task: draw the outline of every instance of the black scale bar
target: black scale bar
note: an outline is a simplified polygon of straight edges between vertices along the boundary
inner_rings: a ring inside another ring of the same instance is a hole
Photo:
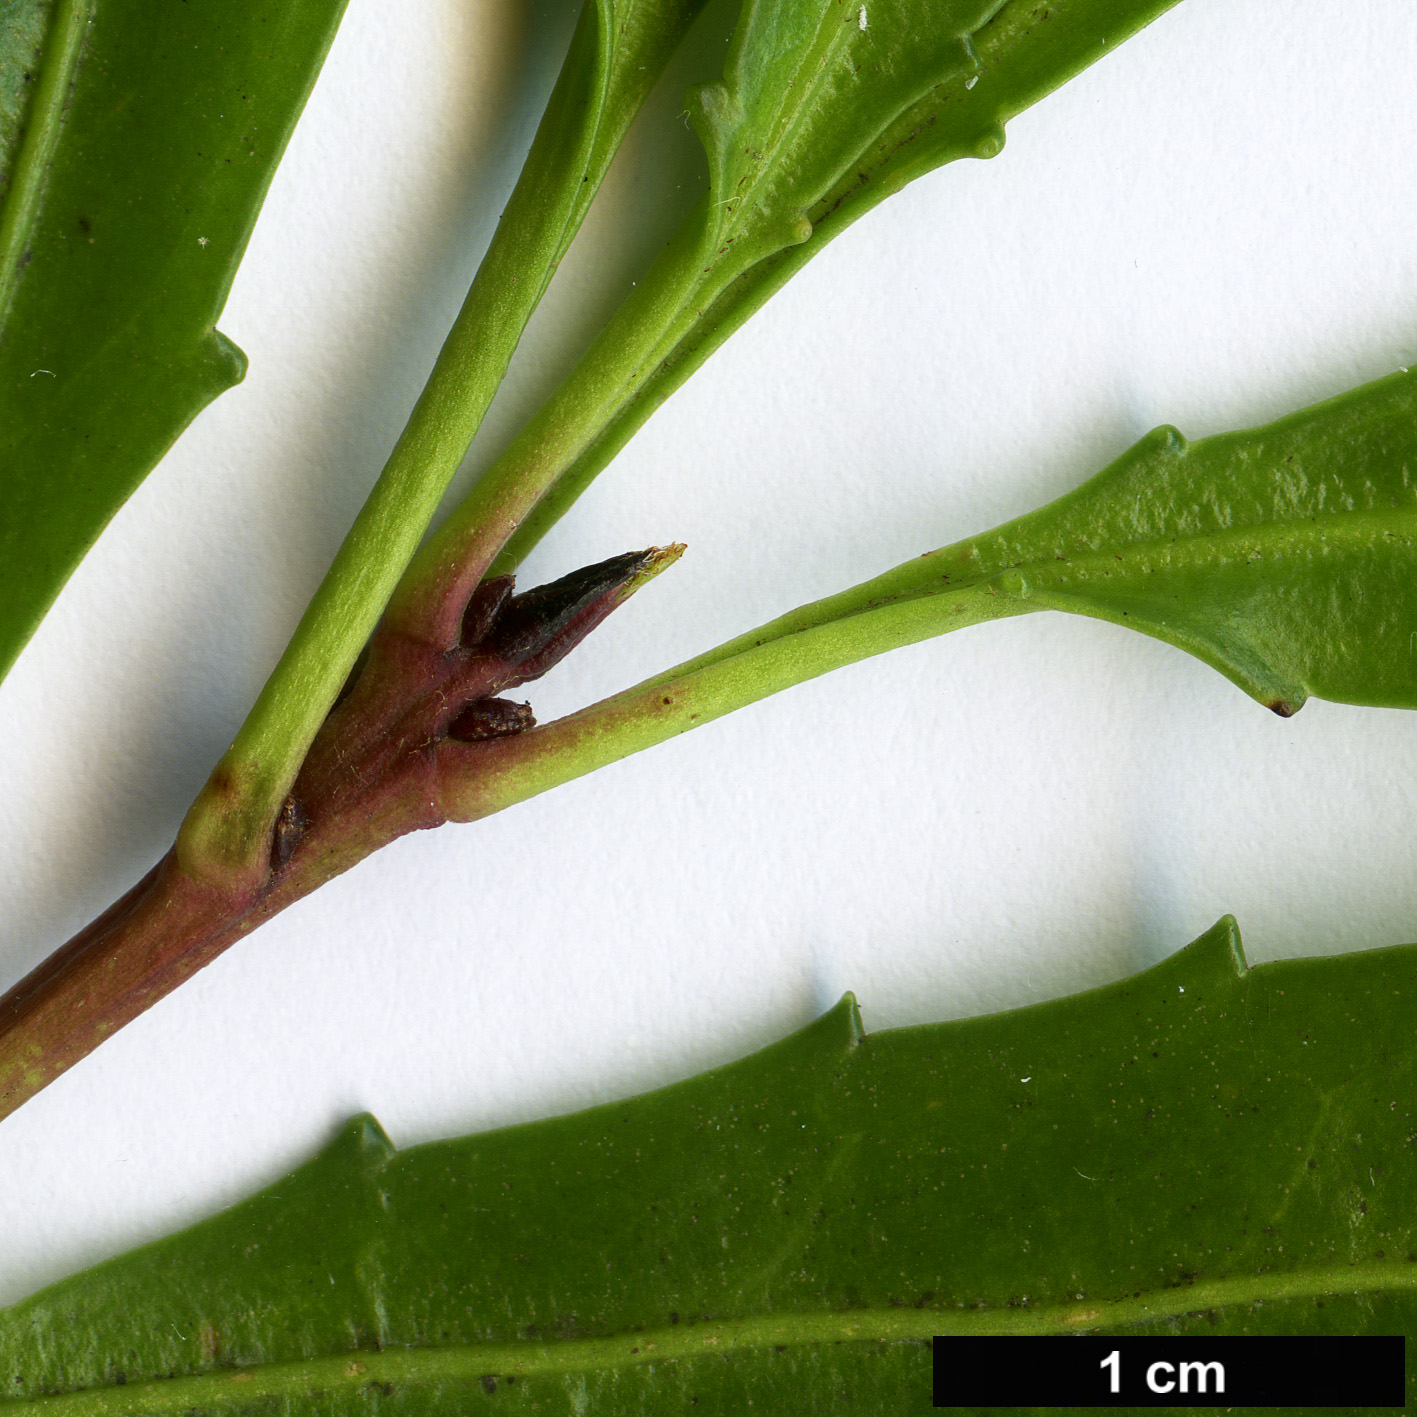
[[[1001,1337],[933,1339],[935,1407],[1037,1406],[1224,1407],[1402,1407],[1405,1400],[1405,1339],[1401,1337],[1088,1337]]]

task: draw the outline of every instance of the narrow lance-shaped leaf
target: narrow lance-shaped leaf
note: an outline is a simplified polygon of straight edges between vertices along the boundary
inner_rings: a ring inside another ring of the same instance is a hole
[[[1294,713],[1310,695],[1357,704],[1417,709],[1417,371],[1404,370],[1261,427],[1188,442],[1172,427],[1155,430],[1077,490],[992,532],[913,559],[877,578],[789,613],[617,696],[534,730],[500,752],[505,763],[466,783],[454,814],[475,818],[841,665],[983,621],[1047,608],[1085,614],[1147,633],[1195,654],[1281,716]]]
[[[863,5],[835,0],[749,0],[735,33],[722,80],[691,93],[689,107],[710,159],[709,192],[582,361],[415,563],[413,581],[394,601],[410,619],[421,602],[417,586],[450,559],[480,561],[504,546],[495,568],[510,571],[660,403],[812,254],[858,216],[916,176],[960,156],[991,157],[1003,148],[1003,122],[1071,77],[1169,7],[1174,0],[880,0]],[[505,527],[524,523],[509,541]]]
[[[690,1410],[929,1412],[931,1336],[999,1333],[1338,1334],[1411,1332],[1417,1323],[1417,1150],[1412,1146],[1416,1053],[1410,1028],[1417,946],[1247,968],[1228,919],[1176,956],[1142,974],[1087,994],[995,1016],[863,1036],[851,996],[810,1027],[747,1060],[630,1101],[508,1130],[396,1152],[371,1118],[354,1121],[324,1154],[269,1190],[197,1227],[60,1283],[0,1316],[0,1356],[20,1413],[363,1412],[390,1401],[402,1412],[677,1413]]]
[[[1196,654],[1276,712],[1290,715],[1311,695],[1347,703],[1417,708],[1417,374],[1405,370],[1265,426],[1188,443],[1174,427],[1160,427],[1077,491],[1028,516],[930,558],[942,578],[994,583],[1003,594],[1028,605],[1074,611],[1138,629]]]
[[[0,676],[5,673],[89,545],[193,416],[244,374],[245,356],[214,329],[266,189],[334,34],[345,0],[258,0],[234,7],[212,0],[157,6],[137,0],[29,0],[0,12]]]

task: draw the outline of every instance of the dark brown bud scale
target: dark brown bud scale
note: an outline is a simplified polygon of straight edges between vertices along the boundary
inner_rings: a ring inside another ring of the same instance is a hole
[[[466,706],[449,724],[447,734],[449,738],[459,742],[470,743],[510,736],[535,726],[535,718],[529,702],[520,704],[500,698],[477,699]]]

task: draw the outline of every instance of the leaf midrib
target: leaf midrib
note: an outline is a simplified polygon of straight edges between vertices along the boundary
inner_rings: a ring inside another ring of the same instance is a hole
[[[1234,563],[1256,556],[1268,559],[1292,550],[1332,547],[1347,552],[1383,540],[1417,540],[1417,505],[1375,510],[1345,511],[1137,540],[1067,552],[1040,554],[1011,561],[999,558],[991,569],[965,574],[940,587],[942,591],[978,586],[1006,577],[1022,575],[1026,584],[1029,571],[1046,581],[1104,580],[1115,574],[1119,564],[1123,573],[1146,573],[1195,568],[1210,562]]]
[[[855,606],[839,608],[829,620],[841,620],[922,599],[979,591],[1027,600],[1036,593],[1079,594],[1114,577],[1124,579],[1238,562],[1252,557],[1269,558],[1297,549],[1329,548],[1352,550],[1380,539],[1417,541],[1417,506],[1351,511],[1135,540],[1074,551],[1051,550],[1009,559],[985,538],[948,547],[855,589],[861,598]],[[973,564],[963,556],[971,544],[983,565]],[[829,621],[815,621],[792,628],[804,632]],[[912,580],[901,583],[898,571],[907,570]]]
[[[23,259],[39,213],[40,199],[62,125],[63,114],[95,0],[60,0],[39,71],[40,77],[28,123],[15,158],[12,180],[0,205],[0,330],[3,326]]]
[[[818,108],[820,90],[842,48],[851,38],[850,29],[838,21],[836,32],[828,37],[824,46],[812,45],[798,70],[799,77],[810,68],[814,53],[819,60],[798,91],[799,97],[789,113],[779,112],[767,160],[759,165],[746,193],[725,197],[720,204],[727,208],[714,244],[726,246],[736,242],[756,225],[752,218],[755,207],[760,213],[767,204],[753,201],[780,165],[784,149],[800,132],[809,115]],[[770,209],[764,221],[771,223],[773,218]]]
[[[787,215],[786,210],[774,211],[777,189],[770,185],[774,173],[779,169],[785,148],[789,150],[820,104],[820,91],[829,78],[843,49],[859,37],[849,14],[821,48],[815,68],[789,114],[779,114],[768,159],[759,166],[747,192],[713,201],[714,193],[710,188],[710,210],[726,207],[725,214],[710,234],[709,249],[731,247],[755,229]],[[891,124],[887,124],[859,140],[854,150],[843,158],[826,189],[798,210],[805,217],[830,195],[847,172],[860,165],[860,158]],[[954,37],[978,73],[978,59],[971,41],[995,19],[1005,0],[1001,2],[977,29]],[[900,103],[891,121],[912,110],[948,80],[940,80]],[[760,256],[743,269],[734,269],[734,280],[771,256]],[[717,299],[731,282],[720,279],[713,287],[712,299]],[[725,263],[721,252],[720,259],[706,264],[705,277],[712,277],[714,267]],[[798,73],[810,67],[812,55],[808,55]],[[956,77],[963,77],[969,71],[962,69]]]
[[[0,1413],[43,1413],[50,1417],[117,1417],[243,1407],[264,1400],[388,1386],[456,1384],[636,1367],[734,1352],[841,1343],[925,1342],[932,1338],[995,1335],[1047,1336],[1165,1320],[1239,1305],[1417,1290],[1417,1263],[1367,1262],[1297,1271],[1229,1277],[1141,1292],[1115,1300],[1085,1300],[1046,1306],[851,1309],[841,1312],[787,1312],[629,1332],[609,1337],[360,1350],[321,1358],[220,1369],[199,1375],[104,1387],[23,1400],[0,1401]]]

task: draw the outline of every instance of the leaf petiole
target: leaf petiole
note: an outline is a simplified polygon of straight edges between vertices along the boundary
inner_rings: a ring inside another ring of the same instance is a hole
[[[1417,709],[1417,495],[1408,472],[1417,456],[1417,372],[1401,371],[1265,425],[1188,442],[1172,427],[1157,428],[1072,493],[990,532],[913,559],[869,581],[795,610],[629,690],[497,745],[446,799],[452,817],[476,819],[835,668],[969,625],[1046,608],[1087,615],[1159,638],[1203,659],[1265,706],[1287,718],[1309,698]]]

